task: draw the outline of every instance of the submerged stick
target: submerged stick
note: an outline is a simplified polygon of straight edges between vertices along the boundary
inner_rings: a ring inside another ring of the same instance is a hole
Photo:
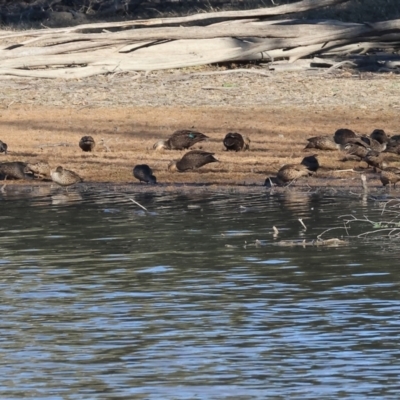
[[[360,175],[360,176],[363,188],[366,193],[368,190],[367,180],[365,175],[363,174]]]
[[[304,229],[306,232],[307,228],[305,224],[304,224],[302,219],[300,217],[298,220],[304,228]]]
[[[137,205],[147,212],[148,210],[143,206],[139,203],[131,198],[128,199],[130,200]]]

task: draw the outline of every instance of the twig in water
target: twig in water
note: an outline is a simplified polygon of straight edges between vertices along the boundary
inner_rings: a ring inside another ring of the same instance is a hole
[[[368,191],[367,180],[365,175],[363,174],[360,175],[360,176],[363,188],[366,193]]]
[[[304,228],[304,229],[306,232],[307,228],[305,224],[304,224],[302,219],[300,217],[298,220]]]
[[[130,200],[137,205],[147,212],[148,210],[143,206],[139,203],[131,198],[128,199]]]
[[[274,226],[273,227],[273,232],[274,230],[273,237],[276,238],[277,237],[279,233],[278,229]]]
[[[342,227],[333,227],[335,228],[331,228],[327,229],[317,236],[318,241],[319,240],[322,240],[321,236],[327,232],[332,230],[339,229],[345,229]]]

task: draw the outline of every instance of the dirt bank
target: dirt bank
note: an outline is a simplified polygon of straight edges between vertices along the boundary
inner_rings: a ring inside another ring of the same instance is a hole
[[[0,154],[0,161],[47,161],[52,166],[62,165],[79,173],[86,182],[103,182],[124,183],[133,182],[132,169],[135,164],[146,163],[152,167],[159,182],[167,183],[228,184],[262,184],[267,176],[276,172],[283,164],[297,162],[310,152],[303,150],[308,136],[333,134],[337,128],[348,127],[360,133],[369,133],[376,128],[381,128],[390,134],[399,133],[398,117],[400,110],[400,79],[399,75],[365,74],[346,72],[335,75],[294,73],[272,74],[267,77],[249,73],[235,73],[224,75],[201,76],[185,79],[181,71],[165,71],[143,75],[128,74],[97,77],[80,81],[62,81],[25,79],[1,80],[2,90],[0,94],[0,139],[7,143],[10,151],[8,155]],[[181,157],[186,151],[153,151],[153,143],[170,135],[174,130],[192,128],[207,134],[212,139],[198,147],[214,152],[221,162],[212,164],[194,172],[172,173],[167,170],[168,163]],[[321,185],[345,185],[353,180],[359,181],[359,172],[340,172],[336,170],[367,167],[350,162],[342,163],[340,152],[320,152],[319,160],[323,168],[318,178],[309,178],[309,184],[321,181]],[[251,140],[251,151],[239,153],[228,153],[223,150],[222,139],[228,131],[236,131],[248,135]],[[93,154],[82,152],[77,145],[82,135],[92,135],[98,143],[104,138],[106,146],[99,145]],[[398,166],[397,157],[389,156],[390,163]],[[376,177],[370,172],[367,177],[376,184]]]

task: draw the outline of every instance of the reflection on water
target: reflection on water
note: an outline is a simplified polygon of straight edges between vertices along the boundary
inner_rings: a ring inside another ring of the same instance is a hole
[[[0,398],[77,399],[199,399],[222,398],[232,399],[295,398],[397,398],[400,354],[398,343],[400,301],[399,297],[398,244],[352,237],[347,246],[333,248],[308,246],[282,247],[275,244],[281,240],[312,240],[329,228],[341,228],[323,234],[327,238],[345,234],[339,216],[345,214],[378,218],[382,211],[376,203],[288,192],[285,196],[269,196],[266,192],[243,194],[203,192],[199,194],[116,193],[99,190],[53,196],[51,192],[32,195],[0,193],[0,266],[1,270],[0,381]],[[147,208],[148,213],[131,202],[130,197]],[[354,226],[350,235],[355,236],[363,230]],[[274,236],[273,225],[279,233]]]

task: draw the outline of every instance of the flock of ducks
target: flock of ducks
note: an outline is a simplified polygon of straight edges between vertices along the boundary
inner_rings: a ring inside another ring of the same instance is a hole
[[[52,181],[63,187],[67,187],[83,181],[83,179],[75,172],[59,166],[54,170],[50,168],[49,164],[45,162],[29,163],[16,161],[0,163],[0,175],[4,180],[9,179],[32,179],[36,178],[45,179],[51,178]],[[188,149],[198,143],[209,139],[209,137],[199,132],[191,130],[178,130],[171,135],[167,140],[161,140],[154,144],[153,148],[156,150],[181,150]],[[182,172],[197,169],[209,163],[218,162],[213,153],[201,150],[192,150],[184,154],[180,160],[171,162],[168,166],[168,170]],[[224,145],[227,151],[240,151],[249,149],[250,141],[247,137],[237,133],[228,133],[223,140]],[[133,169],[133,176],[141,182],[152,184],[156,184],[157,180],[153,173],[152,169],[146,164],[136,165]],[[79,146],[83,152],[91,152],[96,148],[96,143],[92,136],[83,136],[79,142]],[[0,152],[7,153],[7,144],[0,140]]]
[[[345,155],[342,161],[364,161],[376,171],[380,169],[380,180],[384,186],[392,184],[395,186],[400,179],[400,168],[389,166],[385,160],[385,153],[391,153],[400,154],[400,134],[390,137],[381,129],[375,129],[369,136],[363,135],[358,135],[350,129],[343,128],[337,130],[333,136],[318,136],[309,138],[305,149],[314,149],[326,151],[341,150]],[[76,173],[59,165],[55,170],[51,170],[47,162],[27,163],[17,161],[0,163],[0,175],[4,178],[18,179],[49,178],[60,186],[67,187],[84,180]],[[302,158],[301,163],[284,165],[275,176],[266,178],[265,186],[270,187],[287,185],[301,177],[307,177],[316,173],[320,166],[316,154]],[[196,144],[209,139],[205,134],[191,130],[178,130],[167,139],[156,142],[153,147],[156,150],[182,150],[189,149]],[[182,172],[197,169],[209,163],[218,162],[213,153],[201,150],[190,150],[179,160],[170,162],[168,170]],[[235,152],[249,150],[250,146],[250,138],[235,132],[229,132],[222,141],[226,150]],[[146,164],[140,164],[133,167],[133,175],[141,183],[156,184],[157,180],[150,166]],[[90,152],[95,149],[96,143],[92,136],[83,136],[78,143],[83,152]],[[0,153],[7,153],[7,144],[0,140]]]
[[[395,135],[390,137],[381,129],[376,129],[369,135],[358,135],[353,131],[347,128],[343,128],[337,130],[333,136],[318,136],[307,139],[308,143],[305,149],[316,149],[328,151],[337,150],[343,151],[345,155],[342,161],[363,161],[367,163],[368,167],[373,167],[374,172],[380,171],[380,180],[384,186],[392,184],[395,186],[400,179],[400,168],[388,165],[386,161],[386,153],[400,154],[400,135]]]

